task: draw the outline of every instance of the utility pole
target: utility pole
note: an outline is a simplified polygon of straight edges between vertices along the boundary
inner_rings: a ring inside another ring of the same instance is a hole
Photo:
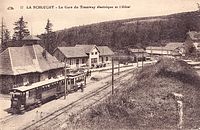
[[[139,65],[138,60],[139,48],[138,50],[138,54],[136,55],[137,67],[138,69]]]
[[[65,61],[64,72],[64,76],[65,80],[64,89],[64,99],[66,99],[66,90],[67,86],[66,75],[66,59],[65,57]]]
[[[114,60],[112,56],[112,94],[114,94]]]
[[[144,62],[143,64],[144,60],[143,62],[144,58],[144,51],[142,51],[142,69],[143,67]]]
[[[118,76],[120,73],[120,63],[118,59]]]
[[[84,72],[84,81],[86,87],[86,74]]]

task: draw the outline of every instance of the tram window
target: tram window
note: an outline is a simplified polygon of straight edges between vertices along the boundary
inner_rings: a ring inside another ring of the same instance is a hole
[[[44,91],[48,90],[47,89],[47,86],[44,86]]]
[[[29,97],[32,97],[34,94],[35,90],[29,90]]]
[[[74,79],[71,79],[71,84],[75,83],[74,82]]]
[[[48,84],[48,90],[52,89],[51,88],[50,84],[49,86]]]

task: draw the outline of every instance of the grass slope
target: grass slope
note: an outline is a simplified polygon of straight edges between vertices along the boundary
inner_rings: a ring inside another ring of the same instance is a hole
[[[154,65],[146,67],[138,73],[136,77],[131,80],[124,88],[123,90],[119,90],[112,96],[111,96],[102,103],[95,106],[80,116],[71,120],[73,123],[67,129],[71,128],[76,129],[142,129],[176,129],[177,127],[178,119],[177,102],[169,95],[173,92],[181,93],[184,97],[183,101],[184,105],[184,128],[200,128],[200,113],[199,109],[200,105],[200,92],[199,88],[200,82],[200,78],[198,75],[186,62],[173,59],[163,59]]]

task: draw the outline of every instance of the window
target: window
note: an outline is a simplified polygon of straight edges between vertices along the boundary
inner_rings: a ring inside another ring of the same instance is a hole
[[[97,63],[97,58],[91,58],[91,63]]]
[[[85,64],[86,63],[86,59],[84,57],[82,60],[82,64]]]
[[[34,76],[31,74],[28,75],[28,80],[30,84],[34,83]]]
[[[73,60],[69,59],[69,64],[72,65],[72,61]]]
[[[33,89],[34,90],[29,90],[29,97],[31,97],[35,95],[35,90]]]
[[[95,55],[97,55],[97,52],[95,52]]]
[[[92,51],[91,55],[95,54],[93,53]]]
[[[71,79],[71,84],[74,84],[74,79]]]
[[[76,59],[76,64],[79,64],[79,59]]]
[[[106,57],[106,61],[108,61],[108,57]]]

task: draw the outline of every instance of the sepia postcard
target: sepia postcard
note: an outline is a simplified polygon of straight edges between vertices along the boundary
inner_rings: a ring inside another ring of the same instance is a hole
[[[130,130],[140,129],[144,130],[185,129],[200,129],[200,10],[200,0],[1,0],[0,5],[0,109],[0,130],[112,130]]]

